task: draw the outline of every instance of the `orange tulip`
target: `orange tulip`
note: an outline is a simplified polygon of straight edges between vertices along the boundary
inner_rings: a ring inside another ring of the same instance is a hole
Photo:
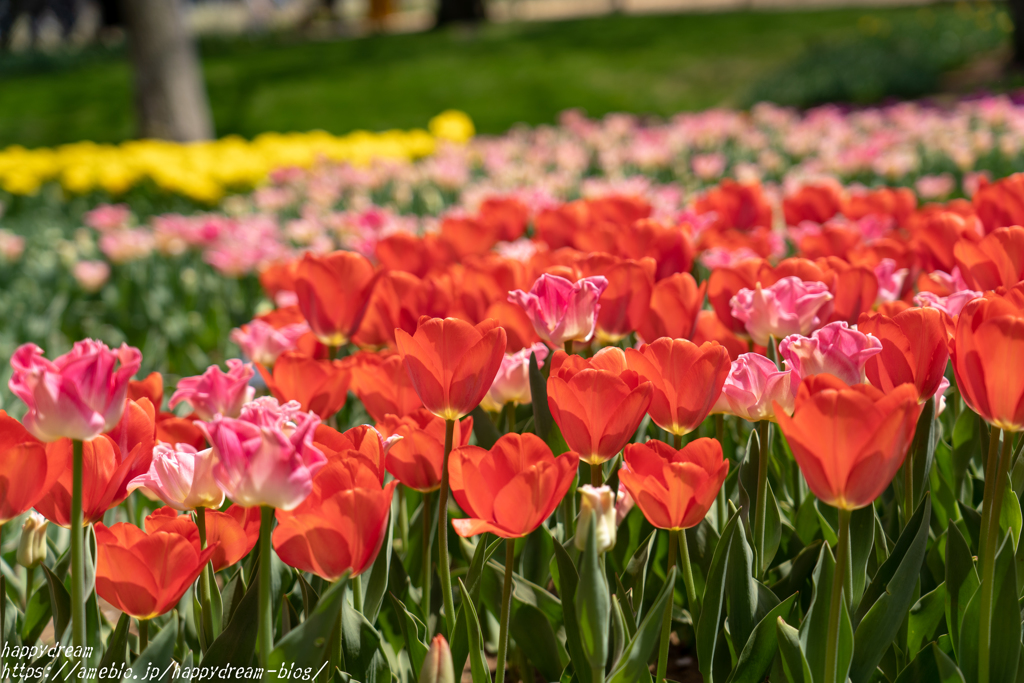
[[[314,573],[328,581],[334,581],[348,570],[356,577],[371,567],[385,538],[393,491],[398,482],[394,480],[382,488],[376,474],[361,458],[331,460],[314,478],[312,493],[296,508],[290,511],[276,510],[278,524],[272,536],[273,547],[284,563],[300,570]]]
[[[700,345],[710,341],[716,341],[728,350],[730,357],[734,362],[742,354],[750,351],[749,343],[741,339],[727,328],[713,311],[702,310],[698,313],[695,327],[691,339],[695,344]]]
[[[475,326],[454,318],[432,318],[422,317],[414,336],[396,329],[398,349],[413,385],[424,406],[433,413],[447,420],[457,419],[471,412],[480,402],[489,389],[503,359],[506,345],[506,333],[495,321],[488,319]]]
[[[344,432],[341,432],[322,424],[317,426],[313,439],[314,445],[322,451],[328,460],[359,458],[371,469],[377,472],[379,482],[383,484],[387,455],[395,440],[385,438],[378,430],[369,425],[359,425]]]
[[[501,437],[489,451],[476,446],[464,446],[452,451],[449,463],[449,480],[454,498],[469,518],[451,520],[456,533],[465,538],[489,531],[503,538],[518,538],[531,533],[548,518],[568,491],[576,474],[579,458],[574,452],[568,452],[555,457],[549,447],[537,435],[510,433]]]
[[[37,504],[48,492],[68,466],[66,458],[68,453],[62,449],[48,448],[33,436],[16,420],[12,418],[4,411],[0,410],[0,525],[22,514]]]
[[[575,355],[569,356],[562,350],[556,351],[552,359],[547,387],[549,408],[569,447],[580,454],[581,459],[593,465],[603,463],[618,454],[635,433],[652,400],[653,387],[651,382],[643,380],[636,371],[628,368],[624,352],[616,347],[605,347],[589,360]]]
[[[506,332],[507,341],[506,352],[513,353],[532,345],[540,340],[531,320],[520,306],[507,300],[501,300],[491,304],[484,314],[484,319],[491,318],[497,320]]]
[[[101,521],[107,510],[121,503],[128,495],[127,486],[130,481],[148,471],[155,442],[155,411],[148,399],[142,398],[137,401],[128,400],[121,420],[114,430],[83,444],[83,525]],[[70,439],[63,438],[46,445],[48,457],[56,457],[67,463],[52,487],[35,506],[40,513],[59,526],[68,527],[71,519],[72,463],[72,443]]]
[[[414,331],[423,306],[423,300],[427,293],[422,280],[414,274],[397,270],[383,272],[378,279],[369,300],[366,313],[352,341],[361,348],[395,348],[394,329],[399,328],[409,331]]]
[[[849,194],[843,203],[842,212],[845,217],[855,221],[872,214],[893,217],[898,225],[903,225],[911,215],[916,207],[917,200],[913,190],[905,188],[882,188],[875,190],[866,190]]]
[[[721,230],[733,228],[748,230],[757,227],[771,228],[772,209],[764,195],[760,183],[742,184],[726,178],[719,186],[711,189],[697,199],[695,208],[698,214],[715,212],[717,216],[714,225],[714,229]]]
[[[783,199],[783,210],[787,225],[794,226],[805,220],[817,223],[823,223],[833,217],[839,212],[843,200],[842,187],[835,181],[815,183],[804,185],[798,190]]]
[[[419,398],[399,354],[378,354],[366,352],[360,352],[352,356],[352,377],[351,388],[374,420],[379,422],[388,414],[405,416],[422,407],[422,403]]]
[[[200,550],[198,531],[190,520],[186,522],[195,530],[195,535],[185,535],[177,531],[155,530],[149,534],[129,523],[119,523],[109,528],[97,521],[95,528],[97,548],[96,593],[119,610],[140,619],[149,619],[165,613],[176,606],[187,589],[195,582],[203,568],[217,549],[213,546]]]
[[[657,265],[654,277],[656,282],[678,273],[685,273],[691,270],[694,254],[694,248],[690,240],[689,228],[684,225],[665,225],[653,219],[640,219],[627,228],[616,232],[616,253],[632,259],[654,258]]]
[[[389,450],[385,467],[403,485],[421,492],[430,492],[438,489],[441,484],[445,438],[445,420],[422,408],[405,417],[388,415],[376,426],[384,437],[401,436]],[[467,417],[460,421],[456,421],[453,436],[453,447],[467,446],[472,432],[473,417]]]
[[[272,394],[283,403],[294,400],[299,403],[303,412],[312,411],[325,420],[339,411],[345,404],[351,378],[350,364],[340,360],[320,361],[290,350],[280,355],[270,371],[258,364],[259,371]]]
[[[998,228],[1015,225],[1024,225],[1024,173],[1016,173],[992,183],[983,182],[972,198],[973,206],[984,226],[986,233],[990,233]]]
[[[875,313],[865,313],[860,316],[858,330],[866,334],[871,334],[881,340],[882,352],[868,359],[865,369],[867,377],[871,384],[886,393],[905,383],[914,384],[920,398],[926,400],[935,394],[943,378],[949,356],[945,323],[946,314],[934,308],[909,308],[891,317]]]
[[[171,444],[185,443],[192,446],[199,450],[206,448],[206,440],[202,430],[193,422],[198,418],[194,413],[181,419],[174,413],[162,411],[164,387],[162,375],[158,372],[153,372],[143,380],[129,382],[128,393],[128,398],[137,401],[142,398],[147,398],[153,406],[156,412],[156,440]]]
[[[260,511],[258,507],[245,508],[238,505],[232,505],[223,512],[209,509],[205,511],[208,547],[215,547],[210,560],[214,571],[218,572],[235,564],[251,552],[259,538]],[[161,507],[145,518],[145,531],[150,534],[156,531],[164,531],[181,534],[190,538],[194,537],[198,544],[198,529],[189,514],[182,514],[170,507]]]
[[[624,260],[604,254],[595,254],[581,261],[579,265],[585,276],[603,275],[607,280],[607,286],[600,296],[597,320],[597,335],[602,341],[615,343],[636,330],[648,315],[657,264],[651,257],[638,260]]]
[[[336,347],[346,344],[359,327],[366,310],[370,296],[377,278],[372,264],[363,256],[354,252],[340,250],[321,256],[306,253],[297,267],[295,275],[295,286],[300,308],[310,327],[320,341],[326,345]]]
[[[969,407],[988,422],[1002,429],[1014,432],[1024,429],[1024,356],[1024,286],[1018,286],[1004,296],[991,295],[971,301],[962,310],[957,321],[952,351],[953,370],[962,396]]]
[[[883,492],[901,466],[910,447],[921,408],[916,390],[912,384],[900,385],[887,394],[868,384],[847,385],[833,375],[821,374],[804,379],[798,391],[792,418],[780,407],[776,407],[776,419],[811,490],[822,502],[843,509],[852,510],[868,506]]]
[[[652,525],[662,529],[676,530],[694,527],[703,520],[714,501],[728,473],[729,463],[723,456],[721,445],[712,438],[700,438],[677,450],[658,440],[625,446],[624,465],[619,471],[619,480]]]
[[[717,401],[730,370],[731,360],[728,350],[714,341],[698,346],[684,339],[662,338],[642,346],[640,350],[629,349],[625,351],[627,367],[636,371],[642,380],[651,382],[653,387],[652,400],[648,411],[656,425],[678,436],[691,432],[701,424]]]
[[[873,270],[865,267],[851,266],[836,258],[831,258],[829,265],[834,266],[832,282],[830,288],[833,295],[833,311],[827,322],[844,321],[853,325],[862,313],[872,309],[878,297],[878,279]]]
[[[1024,278],[1024,226],[998,228],[979,242],[968,239],[961,240],[954,245],[954,258],[966,283],[970,288],[978,291],[993,290],[1000,286],[1013,287]]]
[[[637,332],[642,339],[649,342],[664,337],[679,339],[690,339],[695,330],[697,318],[702,306],[707,285],[706,280],[698,286],[693,276],[688,273],[677,273],[657,282],[653,287],[648,315],[641,320]]]

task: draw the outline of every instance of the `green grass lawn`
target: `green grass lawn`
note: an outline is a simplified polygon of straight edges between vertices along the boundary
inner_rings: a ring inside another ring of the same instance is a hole
[[[534,124],[554,121],[559,110],[577,106],[596,116],[615,110],[667,115],[678,111],[741,103],[750,86],[812,45],[853,38],[866,27],[952,14],[956,8],[946,5],[927,8],[738,13],[658,16],[618,16],[550,23],[488,25],[473,33],[461,30],[319,42],[283,37],[204,42],[201,51],[218,135],[235,134],[251,137],[261,132],[320,129],[342,134],[356,128],[377,129],[418,127],[441,110],[454,107],[470,113],[481,132],[498,133],[518,122]],[[131,71],[123,50],[88,52],[80,57],[10,57],[0,61],[0,145],[42,146],[80,140],[117,141],[133,136]]]

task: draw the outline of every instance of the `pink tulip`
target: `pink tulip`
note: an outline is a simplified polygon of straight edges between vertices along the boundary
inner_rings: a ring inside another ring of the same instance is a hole
[[[520,290],[510,291],[508,300],[519,305],[531,320],[538,335],[558,349],[567,341],[589,342],[594,334],[597,316],[600,307],[598,301],[608,284],[607,279],[602,276],[587,277],[573,283],[564,278],[544,273],[535,282],[529,293]]]
[[[296,349],[298,340],[311,329],[305,322],[288,325],[278,329],[264,321],[257,319],[232,331],[230,339],[240,347],[244,355],[255,362],[268,367],[273,365],[277,359],[282,353]]]
[[[161,442],[154,447],[152,461],[147,473],[136,477],[130,481],[127,488],[129,492],[140,488],[158,498],[166,505],[180,511],[187,511],[202,507],[218,509],[224,501],[224,495],[213,477],[213,469],[216,461],[210,448],[200,451],[188,444],[173,445]]]
[[[529,347],[525,348],[513,354],[506,354],[491,386],[481,403],[484,409],[494,412],[499,412],[507,403],[528,404],[532,402],[532,398],[529,382],[529,366],[531,353],[536,354],[538,368],[543,367],[543,361],[547,358],[549,351],[545,344],[538,342]]]
[[[850,385],[867,382],[864,368],[869,358],[882,352],[882,342],[871,334],[865,334],[849,327],[845,320],[829,324],[817,330],[809,337],[792,335],[782,340],[779,346],[779,354],[802,378],[818,374],[832,374]]]
[[[762,288],[759,283],[754,290],[742,288],[730,301],[732,315],[745,324],[746,330],[755,343],[764,346],[768,345],[771,337],[779,339],[792,334],[808,334],[826,320],[831,309],[832,296],[827,285],[814,281],[804,281],[795,276],[788,276],[781,279],[769,288]]]
[[[142,356],[139,350],[123,344],[118,350],[112,350],[100,341],[86,339],[75,343],[72,350],[51,362],[42,356],[42,349],[33,344],[24,344],[16,350],[11,359],[13,374],[9,382],[10,391],[27,405],[28,411],[22,421],[25,428],[42,441],[50,442],[66,437],[77,440],[88,441],[115,427],[121,419],[125,406],[129,381],[141,365]]]
[[[246,404],[238,418],[215,417],[211,422],[198,423],[210,442],[217,460],[213,473],[216,482],[233,502],[244,507],[267,506],[286,511],[296,508],[312,492],[312,478],[327,462],[326,456],[313,444],[314,431],[321,421],[313,412],[300,412],[298,402],[292,401],[281,405],[273,397],[262,397]]]
[[[201,420],[209,421],[218,415],[231,418],[238,417],[244,404],[253,399],[254,389],[247,385],[254,374],[252,366],[237,359],[228,359],[227,363],[229,371],[225,374],[218,365],[211,365],[202,375],[181,379],[169,402],[169,406],[172,410],[180,402],[187,401]]]
[[[914,297],[914,304],[920,307],[930,307],[939,309],[952,317],[958,316],[964,307],[971,301],[982,296],[982,292],[966,289],[956,292],[946,297],[942,297],[932,292],[921,292]]]
[[[883,258],[873,270],[878,281],[878,288],[877,303],[894,301],[899,299],[909,270],[905,268],[897,269],[895,260],[888,258]]]
[[[751,422],[766,420],[776,420],[773,405],[776,402],[788,412],[792,412],[801,377],[789,367],[780,371],[772,361],[763,355],[754,353],[746,353],[741,355],[732,364],[721,394],[712,412],[731,414]]]

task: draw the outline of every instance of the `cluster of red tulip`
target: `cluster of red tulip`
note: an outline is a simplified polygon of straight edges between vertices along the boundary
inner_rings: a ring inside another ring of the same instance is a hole
[[[1024,427],[1024,269],[1024,175],[983,187],[973,199],[919,207],[910,190],[847,190],[830,183],[809,184],[781,201],[794,255],[777,260],[782,232],[773,227],[773,208],[759,186],[726,182],[697,201],[700,225],[658,223],[644,201],[626,197],[579,200],[531,216],[517,200],[488,199],[475,216],[445,219],[436,235],[391,234],[376,246],[376,262],[353,252],[313,254],[265,270],[261,282],[278,305],[232,335],[257,368],[271,396],[255,397],[255,369],[238,359],[179,382],[167,405],[189,404],[191,415],[165,412],[161,375],[130,381],[142,362],[139,350],[86,340],[52,362],[30,344],[13,355],[11,389],[29,408],[21,422],[0,414],[0,522],[34,509],[55,524],[71,528],[73,642],[86,642],[80,604],[90,591],[83,568],[83,525],[95,528],[95,591],[119,610],[146,621],[173,609],[198,578],[203,621],[215,572],[241,561],[259,542],[260,659],[267,663],[273,648],[270,547],[285,564],[328,581],[357,578],[373,566],[386,540],[397,485],[422,494],[426,559],[422,564],[422,621],[431,632],[430,494],[438,492],[437,542],[444,634],[457,633],[448,545],[449,493],[462,513],[450,525],[463,538],[489,533],[508,540],[497,679],[504,677],[514,543],[557,516],[562,539],[603,553],[615,546],[617,524],[634,503],[653,527],[670,531],[670,567],[681,552],[688,608],[696,621],[700,602],[683,531],[700,524],[714,507],[720,532],[728,515],[722,414],[755,424],[756,490],[747,491],[755,580],[770,568],[778,543],[770,540],[771,423],[776,424],[814,497],[838,510],[838,553],[844,558],[852,512],[873,504],[896,478],[905,526],[927,496],[914,472],[915,432],[943,411],[952,378],[956,411],[962,402],[991,425],[980,533],[980,651],[991,644],[994,575],[1003,500],[1015,434]],[[851,603],[841,561],[834,572],[822,681],[846,680],[840,648],[841,615]],[[164,504],[142,524],[103,525],[104,515],[137,491]],[[656,680],[664,679],[672,604],[668,596]],[[359,412],[346,402],[351,391],[375,424],[338,429]],[[578,516],[574,481],[581,461],[592,485],[582,488]],[[210,643],[219,629],[204,622],[201,640]],[[986,656],[976,680],[989,681]]]

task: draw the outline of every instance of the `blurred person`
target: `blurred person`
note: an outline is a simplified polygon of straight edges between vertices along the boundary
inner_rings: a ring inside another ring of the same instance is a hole
[[[14,27],[21,14],[29,17],[30,44],[32,49],[37,49],[43,19],[48,11],[52,12],[61,27],[61,40],[67,41],[75,26],[78,16],[78,5],[76,0],[0,0],[0,50],[9,51]]]

